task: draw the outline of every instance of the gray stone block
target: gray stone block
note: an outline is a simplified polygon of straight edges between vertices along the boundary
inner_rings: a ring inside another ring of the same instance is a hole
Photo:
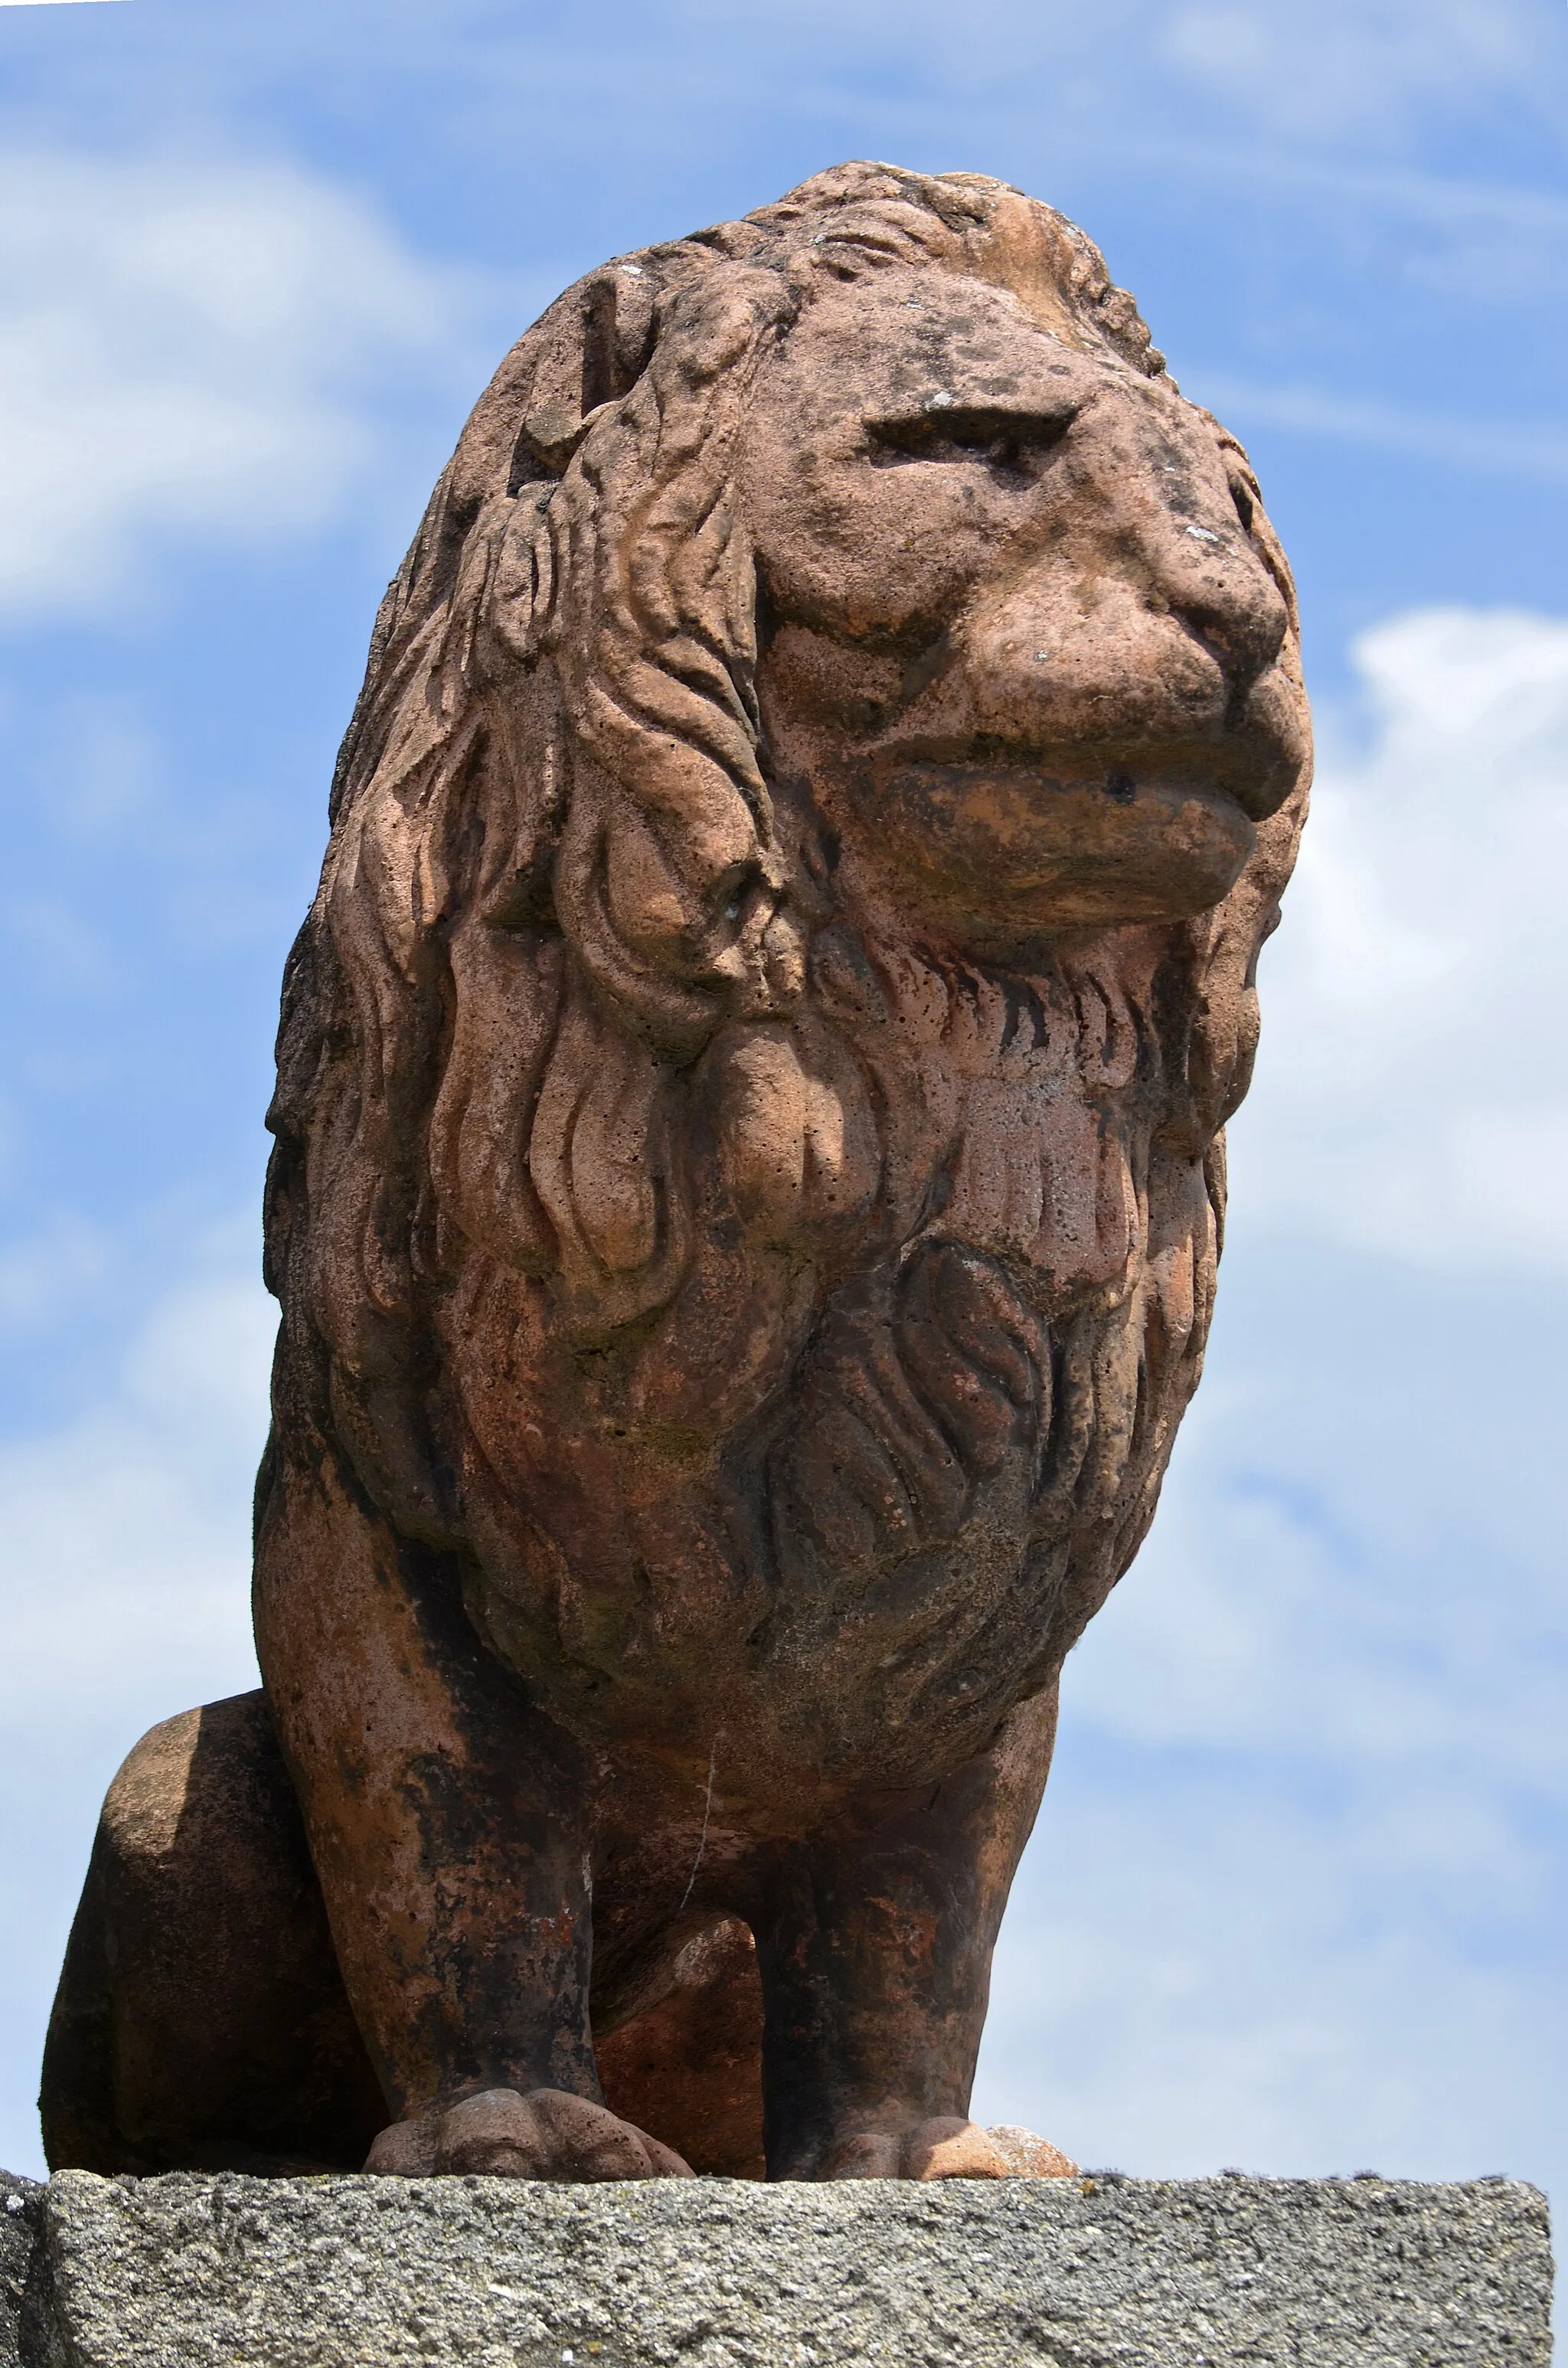
[[[20,2353],[35,2368],[847,2368],[847,2362],[928,2368],[1546,2368],[1551,2256],[1546,2205],[1535,2189],[1504,2180],[1438,2186],[1372,2180],[1147,2181],[1098,2174],[1074,2180],[767,2186],[709,2180],[573,2187],[479,2179],[266,2180],[232,2175],[106,2180],[68,2172],[51,2181],[41,2211],[53,2326]]]
[[[44,2191],[39,2184],[0,2170],[0,2368],[21,2368],[22,2362],[30,2362],[39,2347],[39,2281],[40,2263],[39,2242],[41,2233]]]

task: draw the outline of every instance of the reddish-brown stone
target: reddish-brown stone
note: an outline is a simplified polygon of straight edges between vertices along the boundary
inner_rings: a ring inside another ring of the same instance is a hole
[[[1047,1773],[1061,1662],[1141,1543],[1203,1352],[1222,1214],[1221,1126],[1245,1089],[1257,1028],[1253,969],[1291,864],[1310,766],[1290,580],[1241,449],[1171,385],[1130,300],[1062,217],[994,181],[848,165],[742,222],[614,262],[567,292],[510,354],[472,418],[381,614],[338,772],[324,880],[286,977],[267,1239],[283,1323],[257,1513],[256,1615],[266,1701],[239,1722],[287,1813],[258,1781],[180,1827],[179,1950],[153,1947],[160,1862],[111,1801],[51,2043],[45,2107],[54,2161],[195,2161],[199,2146],[360,2159],[367,2055],[386,2105],[371,2163],[600,2179],[756,2164],[757,2089],[772,2178],[1001,2176],[1050,2159],[966,2122],[994,1934]],[[244,2066],[313,2014],[335,2034],[343,2107],[332,2146],[281,2071],[266,2128]],[[252,1897],[267,1854],[298,1937],[277,1953],[251,1907],[254,1963],[231,1998],[181,1978],[236,1946],[201,1928]]]
[[[656,2121],[668,2144],[700,2175],[756,2179],[766,2176],[761,2112],[762,1994],[753,1935],[739,1918],[729,1918],[696,1934],[669,1966],[667,1987],[596,2044],[597,2064],[606,2101],[635,2127]]]

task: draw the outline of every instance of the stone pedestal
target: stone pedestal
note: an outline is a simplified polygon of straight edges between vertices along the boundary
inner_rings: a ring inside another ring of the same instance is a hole
[[[109,2180],[67,2172],[45,2189],[19,2189],[0,2229],[12,2305],[9,2359],[30,2368],[635,2368],[660,2362],[693,2368],[1547,2368],[1551,2266],[1546,2206],[1536,2190],[1507,2180],[1429,2186],[1380,2180],[1143,2181],[1108,2174],[1058,2180],[767,2186],[713,2180],[570,2187],[479,2179],[265,2180],[229,2175]]]

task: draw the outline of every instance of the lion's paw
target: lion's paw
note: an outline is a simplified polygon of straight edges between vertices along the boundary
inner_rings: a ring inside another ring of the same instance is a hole
[[[1009,2176],[1034,2178],[1079,2177],[1080,2167],[1047,2140],[1018,2125],[994,2125],[986,2134],[992,2144],[1007,2161]]]
[[[840,2141],[827,2155],[819,2176],[825,2180],[898,2178],[926,2181],[955,2178],[978,2179],[1075,2176],[1077,2167],[1045,2141],[1023,2130],[1006,2126],[991,2132],[967,2120],[954,2117],[932,2119],[897,2128],[861,2132]]]
[[[368,2173],[404,2177],[458,2173],[584,2182],[695,2176],[682,2157],[656,2139],[587,2099],[545,2088],[524,2094],[501,2087],[472,2095],[449,2107],[391,2125],[375,2139],[364,2166]]]

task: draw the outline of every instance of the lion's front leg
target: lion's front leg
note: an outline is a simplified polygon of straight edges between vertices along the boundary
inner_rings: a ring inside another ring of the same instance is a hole
[[[573,1745],[534,1708],[517,1681],[487,1652],[466,1617],[456,1579],[437,1555],[395,1536],[324,1445],[311,1463],[280,1458],[267,1474],[259,1507],[256,1593],[256,1642],[269,1701],[300,1799],[348,1998],[377,2066],[393,2121],[373,2146],[367,2168],[388,2171],[475,2170],[562,2179],[642,2178],[687,2169],[677,2157],[606,2110],[595,2071],[587,2009],[591,1943],[585,1775]]]
[[[764,2071],[766,2146],[769,2179],[1003,2177],[1013,2166],[967,2113],[987,2000],[991,1958],[1008,1890],[1048,1774],[1056,1715],[1055,1688],[1014,1713],[991,1752],[919,1795],[862,1807],[778,1860],[756,1926],[765,2002]]]

